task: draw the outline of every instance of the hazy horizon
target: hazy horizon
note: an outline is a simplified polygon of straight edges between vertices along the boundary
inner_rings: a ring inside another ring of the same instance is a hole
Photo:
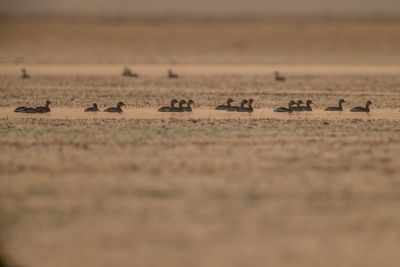
[[[192,0],[170,0],[166,1],[160,0],[91,0],[81,1],[77,0],[63,1],[41,0],[0,0],[0,9],[2,14],[18,15],[53,14],[66,15],[127,16],[131,15],[156,16],[171,15],[216,16],[259,15],[322,15],[326,14],[331,15],[400,15],[400,6],[397,0],[384,0],[380,1],[370,0],[339,0],[330,2],[315,0],[303,0],[299,1],[293,0],[250,0],[245,2],[237,0],[216,0],[218,1],[205,0],[200,2]]]

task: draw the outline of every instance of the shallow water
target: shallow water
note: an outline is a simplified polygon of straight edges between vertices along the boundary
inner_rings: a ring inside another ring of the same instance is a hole
[[[52,119],[142,119],[167,119],[171,118],[178,119],[211,119],[216,120],[239,119],[279,119],[286,120],[290,119],[309,120],[325,120],[348,119],[353,119],[372,120],[370,119],[400,120],[400,111],[396,109],[375,109],[368,113],[356,113],[347,111],[339,112],[328,112],[321,110],[315,110],[312,112],[294,112],[290,114],[286,113],[279,113],[273,112],[273,109],[256,109],[253,113],[239,112],[218,111],[211,108],[199,108],[195,109],[191,112],[176,113],[172,112],[157,112],[157,108],[127,108],[121,113],[93,112],[83,112],[84,108],[63,108],[53,108],[50,113],[38,114],[14,113],[13,109],[5,108],[0,108],[0,118],[29,118]]]

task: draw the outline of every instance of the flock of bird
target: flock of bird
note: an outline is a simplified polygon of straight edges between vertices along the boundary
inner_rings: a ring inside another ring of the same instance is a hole
[[[230,105],[235,101],[231,98],[228,98],[226,105],[219,105],[214,108],[216,110],[223,110],[233,112],[253,112],[254,110],[252,106],[253,102],[253,99],[246,99],[242,100],[240,106],[236,106]],[[169,106],[164,106],[158,109],[158,112],[191,112],[192,108],[191,106],[195,102],[192,100],[182,100],[172,99]],[[274,109],[274,112],[282,112],[291,113],[293,112],[312,111],[311,103],[313,104],[312,100],[307,100],[304,107],[304,102],[301,100],[296,101],[291,100],[288,104],[288,107],[279,107]],[[49,105],[52,103],[47,99],[45,106],[33,107],[28,107],[22,106],[15,109],[14,112],[25,113],[46,113],[51,111]],[[121,101],[117,103],[116,107],[110,107],[102,111],[105,112],[112,112],[119,113],[123,112],[122,108],[127,106]],[[368,100],[365,107],[359,106],[350,109],[350,112],[370,112],[369,106],[373,103],[369,100]],[[338,106],[328,107],[323,111],[343,111],[343,105],[346,101],[340,98]],[[122,74],[123,76],[134,77],[139,77],[138,73],[134,73],[127,67],[125,67]],[[95,102],[92,107],[85,108],[84,112],[99,112],[100,110]],[[286,79],[277,72],[275,72],[275,81],[285,81]],[[168,69],[168,78],[178,78],[179,76]],[[22,74],[21,78],[25,79],[30,77],[27,73],[25,69],[22,69]],[[178,103],[178,107],[174,106]]]

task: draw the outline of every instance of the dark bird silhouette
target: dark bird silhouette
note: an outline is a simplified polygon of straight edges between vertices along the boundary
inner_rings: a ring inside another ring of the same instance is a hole
[[[84,112],[97,112],[99,111],[98,107],[96,103],[94,103],[92,107],[89,107],[84,110]]]
[[[326,111],[343,111],[343,106],[342,106],[345,101],[344,99],[340,99],[339,101],[339,105],[336,107],[329,107],[324,110]]]
[[[226,110],[228,111],[239,111],[237,110],[245,108],[244,105],[248,103],[248,100],[245,99],[241,101],[241,103],[240,107],[238,106],[231,106],[231,107]]]
[[[175,104],[179,102],[178,101],[177,99],[172,99],[170,105],[171,106],[164,106],[158,109],[158,112],[172,112],[173,109],[175,109]]]
[[[303,108],[305,108],[305,106],[302,106],[300,105],[305,103],[301,100],[298,100],[295,107],[292,107],[292,110],[295,111],[303,111]]]
[[[140,76],[136,73],[133,73],[128,67],[124,67],[124,69],[122,75],[122,76],[131,77],[138,77]]]
[[[179,103],[179,107],[175,108],[170,111],[174,112],[183,112],[185,111],[183,105],[187,103],[185,100],[180,100]]]
[[[118,102],[116,107],[110,107],[104,110],[104,112],[115,112],[120,113],[122,112],[122,108],[121,108],[122,106],[126,107],[126,106],[123,102],[119,101],[121,102]]]
[[[21,71],[22,71],[22,75],[21,78],[24,79],[30,78],[30,77],[27,73],[24,67]]]
[[[231,103],[235,101],[231,98],[228,98],[227,101],[227,105],[218,105],[216,108],[215,106],[215,110],[226,110],[230,108],[231,107]]]
[[[369,107],[372,103],[369,99],[366,103],[366,107],[355,107],[350,110],[352,112],[370,112],[370,108]]]
[[[312,104],[314,103],[310,100],[307,100],[306,102],[306,106],[301,106],[303,112],[304,111],[312,111],[311,103]]]
[[[195,101],[189,100],[187,102],[187,107],[183,107],[183,110],[187,112],[191,112],[192,110],[191,105],[195,103],[193,102]]]
[[[248,102],[248,107],[242,107],[238,108],[238,110],[236,111],[241,112],[253,112],[253,106],[252,108],[253,100],[254,99],[249,99]]]
[[[284,81],[287,79],[285,77],[281,76],[280,75],[278,71],[276,71],[275,74],[275,81]]]
[[[171,70],[168,70],[168,78],[178,78],[179,77],[178,74],[174,74]]]
[[[289,108],[284,107],[280,107],[275,109],[274,112],[286,112],[291,113],[293,111],[292,106],[296,104],[293,100],[289,102],[288,107]]]
[[[46,99],[45,106],[41,106],[34,108],[37,114],[38,113],[46,113],[51,111],[49,107],[49,106],[51,103],[48,99],[47,101]]]

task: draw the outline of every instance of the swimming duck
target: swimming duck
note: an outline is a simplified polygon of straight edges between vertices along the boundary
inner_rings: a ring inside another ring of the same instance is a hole
[[[276,71],[275,74],[275,81],[285,81],[286,80],[285,77],[281,76],[280,75],[278,71]]]
[[[185,111],[183,105],[187,103],[185,100],[180,100],[178,106],[179,104],[179,107],[172,109],[171,112],[183,112]]]
[[[170,70],[168,70],[168,78],[177,78],[180,77],[176,74],[175,74]]]
[[[121,113],[122,111],[121,107],[123,106],[126,107],[126,106],[123,102],[119,101],[121,102],[118,102],[116,107],[110,107],[104,110],[104,112],[114,112]]]
[[[312,111],[311,103],[312,104],[314,103],[310,100],[307,100],[306,102],[306,106],[302,106],[301,109],[302,107],[302,111]]]
[[[292,106],[296,104],[296,102],[294,102],[293,100],[288,103],[288,108],[284,107],[280,107],[275,109],[274,112],[286,112],[291,113],[293,111]]]
[[[52,103],[48,100],[46,100],[45,105],[46,106],[41,106],[34,108],[37,114],[38,113],[46,113],[51,111],[49,107],[49,105]]]
[[[190,112],[192,111],[191,105],[195,103],[193,102],[195,101],[189,100],[187,102],[187,107],[183,107],[183,111]]]
[[[178,103],[178,100],[176,99],[172,99],[170,105],[171,106],[164,106],[158,109],[158,112],[170,112],[177,107],[174,106],[176,105],[174,104]]]
[[[324,110],[326,111],[343,111],[343,109],[342,104],[346,102],[345,101],[344,99],[340,99],[339,102],[339,106],[337,107],[329,107]]]
[[[248,102],[249,107],[245,107],[241,108],[243,107],[238,108],[238,110],[236,111],[241,112],[253,112],[253,106],[252,108],[253,99],[249,99]]]
[[[37,113],[35,109],[36,108],[27,107],[24,106],[16,108],[13,112],[24,113]]]
[[[248,103],[248,100],[245,99],[241,101],[241,103],[240,107],[236,106],[231,106],[231,107],[226,110],[228,111],[239,111],[237,110],[245,108],[244,105]]]
[[[24,79],[31,77],[27,74],[27,73],[24,67],[21,71],[22,71],[22,75],[21,78]]]
[[[370,112],[370,108],[369,107],[372,103],[369,99],[366,103],[366,107],[365,108],[363,107],[355,107],[350,110],[352,112]]]
[[[215,106],[215,110],[226,110],[230,108],[231,107],[231,103],[235,101],[231,98],[228,98],[227,101],[227,105],[218,105],[216,108]]]
[[[136,73],[132,73],[132,72],[128,67],[124,67],[124,72],[123,70],[122,76],[133,77],[138,77],[140,76]]]
[[[297,106],[292,108],[293,111],[303,111],[303,108],[305,108],[305,106],[302,106],[300,105],[305,103],[301,100],[298,100],[296,104]]]
[[[84,110],[84,112],[97,112],[99,111],[98,107],[96,103],[94,103],[92,107],[89,107]]]
[[[28,109],[27,107],[23,106],[19,107],[18,107],[12,112],[23,112]]]

